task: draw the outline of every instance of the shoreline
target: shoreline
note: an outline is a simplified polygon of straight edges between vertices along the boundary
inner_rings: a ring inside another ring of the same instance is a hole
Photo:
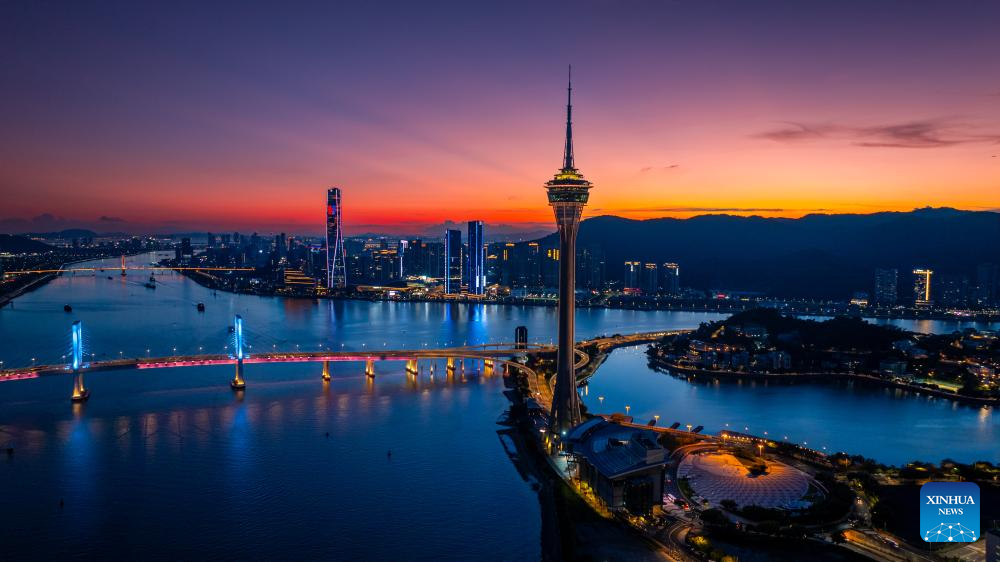
[[[440,303],[445,304],[473,304],[500,306],[523,306],[557,308],[557,300],[533,299],[513,299],[495,300],[464,298],[420,298],[392,299],[372,298],[361,296],[327,295],[302,295],[235,291],[212,284],[202,275],[193,275],[197,272],[181,272],[189,279],[206,288],[231,294],[303,300],[326,300],[384,302]],[[760,307],[768,307],[769,302],[753,303],[741,306],[718,306],[700,305],[656,307],[595,305],[577,301],[576,308],[585,309],[632,310],[646,312],[676,312],[709,313],[725,315]],[[862,314],[857,315],[866,320],[919,320],[967,323],[1000,323],[1000,315],[978,315],[970,317],[961,317],[942,313],[924,314]],[[807,310],[797,311],[793,310],[793,315],[799,317],[814,317],[831,318],[848,314],[847,310],[837,313]]]
[[[654,369],[662,369],[669,375],[688,375],[694,377],[704,377],[725,378],[731,380],[742,380],[765,381],[769,380],[814,382],[836,380],[859,381],[872,383],[887,388],[896,388],[916,393],[951,399],[955,401],[974,405],[991,407],[1000,406],[1000,398],[990,398],[969,396],[937,389],[933,389],[885,379],[871,375],[856,373],[746,373],[730,371],[722,371],[682,367],[650,356],[650,362]]]
[[[0,309],[4,308],[15,299],[40,288],[65,273],[61,271],[60,272],[40,274],[41,276],[32,280],[25,285],[17,288],[7,293],[0,295]],[[69,261],[59,264],[59,270],[71,265],[85,263],[93,261],[99,261],[112,258],[118,256],[104,256],[106,257],[89,258]],[[124,256],[129,257],[146,253],[148,251],[140,251],[142,252],[125,253]]]
[[[59,275],[55,273],[46,273],[22,286],[0,296],[0,308],[4,308],[16,298],[33,291],[45,285]]]

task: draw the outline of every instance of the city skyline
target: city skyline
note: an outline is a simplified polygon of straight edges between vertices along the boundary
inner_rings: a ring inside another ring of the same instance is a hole
[[[1000,246],[1000,81],[994,68],[1000,54],[1000,4],[971,0],[818,0],[666,0],[472,3],[190,2],[148,3],[0,2],[0,287],[0,497],[6,498],[4,555],[28,558],[272,559],[667,560],[994,560],[979,521],[1000,520]],[[911,509],[927,493],[942,509]]]
[[[722,212],[774,216],[909,209],[931,205],[980,210],[1000,207],[993,183],[1000,166],[1000,87],[988,67],[1000,49],[991,25],[1000,7],[967,3],[949,12],[892,1],[875,10],[861,3],[804,6],[770,1],[764,5],[643,6],[603,28],[601,4],[585,4],[571,12],[541,6],[531,21],[498,8],[427,11],[416,30],[392,22],[376,40],[360,32],[378,15],[361,6],[333,15],[320,10],[286,21],[298,36],[272,26],[268,10],[248,11],[229,21],[224,32],[208,23],[222,14],[209,8],[194,18],[184,6],[151,17],[121,5],[112,16],[99,8],[77,6],[51,13],[42,5],[6,6],[2,28],[12,79],[0,116],[6,125],[0,186],[7,195],[0,231],[38,230],[32,224],[102,227],[106,231],[244,230],[317,232],[313,193],[320,185],[342,185],[353,195],[345,232],[414,233],[449,220],[483,219],[492,232],[547,228],[547,213],[536,205],[539,174],[549,170],[546,156],[562,132],[546,118],[560,105],[553,76],[568,62],[575,63],[587,115],[579,124],[591,175],[610,188],[594,195],[591,213],[643,218]],[[586,45],[563,46],[548,31],[557,20],[589,32]],[[512,31],[526,36],[527,45],[503,50]],[[135,37],[118,23],[149,27],[149,37]],[[413,40],[430,30],[442,36],[435,42]],[[770,22],[788,31],[778,36],[766,34]],[[172,37],[180,32],[190,40],[183,46]],[[477,180],[476,191],[465,189],[470,176]],[[938,42],[911,41],[932,34]],[[232,48],[208,48],[231,40]]]

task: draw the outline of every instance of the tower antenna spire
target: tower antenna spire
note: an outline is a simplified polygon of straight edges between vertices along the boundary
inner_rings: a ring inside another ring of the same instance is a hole
[[[575,169],[574,164],[574,160],[572,134],[572,68],[569,64],[568,71],[567,106],[567,112],[566,135],[564,153],[564,157],[563,170],[571,170]]]

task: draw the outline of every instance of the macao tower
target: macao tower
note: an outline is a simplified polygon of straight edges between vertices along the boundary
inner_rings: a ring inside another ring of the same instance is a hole
[[[562,167],[546,185],[549,202],[554,212],[560,239],[559,265],[558,332],[557,370],[553,395],[551,418],[551,430],[560,435],[581,422],[581,414],[575,374],[575,336],[574,332],[575,304],[575,273],[576,239],[583,208],[587,203],[591,185],[575,167],[572,134],[572,87],[570,78],[568,89],[566,133],[563,163]]]

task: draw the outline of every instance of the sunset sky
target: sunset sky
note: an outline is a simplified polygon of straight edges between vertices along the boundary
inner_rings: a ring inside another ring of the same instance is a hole
[[[870,212],[930,206],[1000,209],[1000,3],[962,0],[754,1],[691,0],[560,2],[390,2],[242,3],[98,1],[11,1],[0,5],[0,232],[81,225],[101,230],[235,230],[321,232],[326,187],[343,187],[347,233],[375,231],[414,233],[447,221],[477,219],[526,231],[552,222],[543,187],[561,161],[567,63],[574,67],[574,114],[577,166],[595,185],[585,215],[610,214],[640,218],[721,212],[795,217],[812,212]]]

